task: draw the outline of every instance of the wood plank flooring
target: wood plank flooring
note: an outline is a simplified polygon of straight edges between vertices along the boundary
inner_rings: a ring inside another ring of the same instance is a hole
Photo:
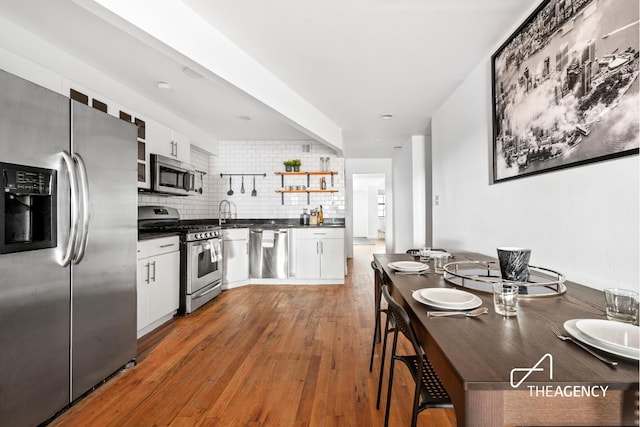
[[[373,323],[373,276],[370,265],[373,253],[385,251],[381,241],[375,246],[354,246],[354,259],[349,261],[349,273],[345,285],[325,286],[302,286],[272,285],[248,286],[227,291],[189,317],[178,317],[140,340],[137,365],[117,375],[54,420],[52,426],[377,426],[383,426],[386,380],[380,411],[375,408],[379,363],[378,357],[371,374],[368,369]],[[410,426],[413,382],[403,366],[397,366],[394,382],[390,426]],[[419,414],[418,426],[455,427],[455,415],[452,409],[430,409]]]

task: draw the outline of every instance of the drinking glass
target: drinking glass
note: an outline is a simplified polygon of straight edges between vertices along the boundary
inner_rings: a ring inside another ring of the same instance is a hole
[[[605,289],[605,297],[606,305],[605,309],[607,318],[611,320],[634,324],[637,324],[638,320],[639,303],[638,300],[638,293],[631,290],[616,288]]]
[[[439,274],[443,274],[444,270],[444,267],[447,263],[449,256],[449,254],[447,254],[437,253],[433,255],[434,261],[434,269],[435,273]]]
[[[431,256],[430,251],[431,253],[431,248],[429,247],[425,247],[419,250],[419,260],[422,262],[427,262],[429,261]]]
[[[493,290],[494,306],[496,313],[497,313],[505,317],[517,316],[517,311],[519,292],[519,285],[513,282],[501,281],[493,284]]]

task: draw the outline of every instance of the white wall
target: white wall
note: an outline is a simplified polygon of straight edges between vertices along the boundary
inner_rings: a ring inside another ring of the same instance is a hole
[[[393,247],[394,252],[403,252],[411,248],[418,248],[430,245],[431,241],[431,227],[430,223],[431,209],[428,201],[431,195],[430,189],[427,185],[431,178],[431,165],[427,162],[431,156],[430,138],[420,135],[415,135],[401,148],[396,150],[393,157],[393,189],[396,196],[392,207],[394,214],[394,227],[396,232]]]
[[[353,190],[353,217],[359,219],[353,223],[353,237],[366,237],[368,234],[369,223],[368,225],[368,205],[367,207],[368,193],[366,190]]]
[[[440,196],[440,205],[433,208],[433,246],[456,250],[468,250],[494,256],[497,246],[524,246],[532,249],[531,264],[561,271],[570,280],[598,289],[609,287],[639,288],[639,156],[627,157],[543,174],[490,185],[491,131],[491,82],[490,63],[488,59],[477,67],[435,113],[432,122],[433,194]]]
[[[393,212],[393,225],[394,231],[393,248],[393,252],[404,252],[408,249],[414,247],[413,242],[413,185],[411,147],[410,141],[401,148],[395,150],[392,160],[393,164],[393,183],[392,187],[394,196],[394,200],[393,204],[389,206]]]
[[[378,218],[377,203],[379,186],[370,185],[367,190],[367,201],[366,199],[367,207],[367,232],[366,236],[371,239],[377,239],[378,233]]]
[[[412,248],[418,248],[427,246],[427,234],[426,225],[427,221],[426,198],[426,168],[425,157],[426,148],[425,137],[421,135],[416,135],[411,137],[411,152],[412,192],[413,206],[412,204],[413,216],[413,239]]]

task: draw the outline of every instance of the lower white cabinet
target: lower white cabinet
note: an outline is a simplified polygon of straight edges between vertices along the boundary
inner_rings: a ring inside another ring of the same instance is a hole
[[[295,250],[295,277],[302,279],[334,279],[344,281],[345,268],[344,245],[344,228],[312,229],[296,229],[296,234],[294,246]]]
[[[234,228],[232,229],[226,229],[222,230],[223,244],[223,274],[222,283],[225,288],[230,284],[247,282],[249,279],[249,228]]]
[[[174,236],[146,240],[138,242],[137,279],[137,334],[138,338],[146,334],[171,318],[179,308],[179,279],[180,269],[179,236]]]

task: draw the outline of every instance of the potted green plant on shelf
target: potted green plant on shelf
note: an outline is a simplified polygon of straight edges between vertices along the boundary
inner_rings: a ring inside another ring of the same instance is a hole
[[[293,167],[293,160],[287,160],[283,162],[283,163],[285,167],[285,171],[287,172],[291,172]]]
[[[292,160],[293,164],[292,164],[294,172],[299,172],[300,170],[301,160],[299,159],[296,159]]]

